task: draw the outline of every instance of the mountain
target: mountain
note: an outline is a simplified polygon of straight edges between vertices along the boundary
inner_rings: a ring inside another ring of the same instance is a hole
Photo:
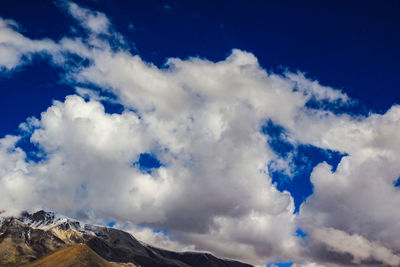
[[[48,254],[58,249],[66,246],[65,242],[48,232],[30,227],[19,220],[15,218],[7,218],[2,221],[0,228],[0,266],[13,266],[28,262]]]
[[[156,267],[186,267],[190,266],[201,267],[205,266],[216,267],[249,267],[250,265],[235,261],[218,258],[209,253],[187,252],[181,253],[155,248],[137,240],[130,234],[121,230],[88,224],[51,212],[39,211],[32,214],[25,212],[19,217],[0,217],[0,266],[14,266],[29,263],[62,249],[72,246],[75,250],[80,247],[75,248],[75,244],[84,244],[100,256],[107,262],[126,263],[131,263],[136,265],[145,267],[149,266]],[[92,255],[87,251],[88,255]]]
[[[68,247],[62,248],[51,254],[26,265],[26,267],[66,267],[70,266],[107,267],[116,267],[121,265],[114,263],[109,262],[102,258],[85,244],[78,244]]]

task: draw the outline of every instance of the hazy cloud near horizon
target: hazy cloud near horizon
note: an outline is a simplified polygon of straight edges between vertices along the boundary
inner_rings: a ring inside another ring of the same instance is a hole
[[[266,72],[259,64],[255,55],[235,48],[225,60],[214,62],[195,57],[186,59],[170,58],[162,69],[129,52],[123,37],[115,31],[105,14],[86,9],[65,1],[61,7],[75,18],[84,31],[78,36],[66,36],[59,40],[32,40],[19,33],[17,23],[10,20],[0,19],[0,56],[0,69],[8,73],[28,62],[33,54],[46,55],[54,65],[65,70],[64,81],[76,87],[76,94],[68,96],[63,102],[56,101],[37,118],[30,118],[21,124],[21,136],[6,136],[0,139],[0,208],[12,211],[43,208],[74,216],[85,214],[92,221],[111,220],[148,242],[168,248],[206,250],[222,256],[259,264],[277,261],[294,261],[296,266],[371,264],[398,266],[400,262],[400,242],[397,237],[400,233],[400,194],[394,184],[400,174],[400,107],[396,105],[382,115],[356,116],[344,113],[339,114],[306,106],[310,100],[344,106],[355,102],[342,92],[308,79],[301,73],[288,73],[281,75]],[[294,214],[294,203],[289,191],[279,192],[271,180],[268,165],[275,161],[283,171],[291,172],[290,157],[286,160],[279,157],[268,144],[269,136],[260,131],[268,120],[286,129],[288,142],[309,145],[345,153],[335,172],[326,162],[315,167],[311,175],[314,192],[302,205],[298,214]],[[163,166],[145,173],[134,164],[143,152],[155,155]],[[30,160],[24,151],[15,144],[27,135],[43,156],[40,161]],[[121,114],[105,112],[103,101],[122,104],[125,110]],[[71,54],[87,60],[87,65],[71,64]],[[151,229],[168,229],[168,236],[152,232]],[[308,234],[305,238],[295,235],[298,227]]]

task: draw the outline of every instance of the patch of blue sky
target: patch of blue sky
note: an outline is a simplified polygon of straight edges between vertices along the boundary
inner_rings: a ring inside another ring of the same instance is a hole
[[[400,176],[398,179],[393,182],[393,185],[396,187],[400,187]]]
[[[124,106],[118,103],[106,101],[101,101],[101,102],[104,107],[104,108],[105,113],[112,114],[123,114],[121,113],[125,110]]]
[[[280,156],[280,157],[285,158],[295,149],[294,145],[287,141],[287,137],[285,129],[281,126],[274,123],[273,122],[272,120],[268,120],[266,124],[262,127],[262,132],[267,135],[269,136],[269,138],[268,143],[272,150]]]
[[[70,85],[64,83],[60,83],[60,78],[63,74],[59,68],[55,68],[46,58],[36,57],[28,67],[21,67],[11,75],[6,72],[0,72],[0,108],[4,111],[0,113],[0,120],[1,124],[0,131],[0,138],[8,134],[19,134],[19,124],[25,121],[30,117],[40,118],[41,113],[49,107],[54,100],[64,101],[66,96],[74,93],[74,88]]]
[[[308,234],[305,232],[300,228],[299,227],[296,231],[296,236],[300,237],[304,239]]]
[[[154,229],[153,232],[156,233],[161,233],[165,236],[168,236],[168,230],[165,228],[161,229]]]
[[[262,127],[262,132],[268,136],[268,143],[271,148],[281,159],[288,160],[291,172],[289,173],[285,170],[277,168],[275,162],[271,162],[268,167],[270,175],[278,190],[290,192],[295,202],[295,214],[299,211],[300,206],[313,192],[313,187],[310,178],[311,172],[315,166],[322,162],[326,162],[332,166],[332,172],[336,171],[337,166],[345,154],[335,151],[322,149],[314,146],[301,144],[294,144],[290,143],[285,129],[270,120]]]
[[[122,114],[127,108],[118,102],[117,97],[113,94],[108,92],[103,89],[98,87],[91,84],[82,83],[76,85],[76,93],[83,97],[87,101],[91,99],[95,100],[100,101],[104,108],[104,112],[108,114]],[[129,110],[136,113],[136,110],[132,109],[127,109]]]
[[[155,169],[159,168],[163,165],[154,154],[148,153],[142,153],[141,155],[140,153],[139,160],[131,165],[133,165],[135,167],[146,173],[151,173],[153,169]]]
[[[24,136],[16,143],[16,147],[18,147],[25,151],[26,155],[25,161],[27,162],[31,161],[36,163],[46,159],[47,155],[42,149],[35,144],[30,142],[30,135],[26,136]]]
[[[93,63],[88,59],[83,57],[76,54],[70,53],[69,53],[65,55],[66,60],[64,63],[64,68],[69,69],[76,69],[84,67],[88,67]]]

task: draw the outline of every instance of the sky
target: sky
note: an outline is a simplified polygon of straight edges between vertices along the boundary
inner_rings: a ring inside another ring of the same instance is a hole
[[[400,129],[400,95],[397,71],[400,60],[399,5],[398,1],[196,1],[20,1],[0,2],[0,208],[12,214],[24,210],[46,209],[89,222],[107,225],[129,231],[141,240],[166,249],[208,251],[217,256],[245,261],[258,266],[400,266],[400,211],[400,142],[397,134]]]

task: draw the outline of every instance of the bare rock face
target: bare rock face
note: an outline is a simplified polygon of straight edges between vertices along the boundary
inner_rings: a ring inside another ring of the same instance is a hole
[[[13,266],[28,263],[47,255],[60,249],[78,244],[86,244],[90,249],[109,262],[113,262],[121,264],[130,265],[159,267],[163,266],[180,267],[196,266],[200,267],[204,266],[217,267],[233,267],[252,266],[240,262],[220,259],[208,253],[197,253],[193,252],[181,253],[165,250],[153,247],[140,242],[134,238],[131,234],[117,229],[86,224],[80,222],[76,220],[50,212],[41,211],[31,214],[25,212],[18,218],[11,217],[7,218],[0,218],[0,262],[0,266]]]
[[[4,220],[0,228],[0,265],[3,266],[27,263],[28,262],[46,255],[52,252],[66,246],[65,242],[49,232],[39,229],[34,229],[14,218],[9,218]]]

